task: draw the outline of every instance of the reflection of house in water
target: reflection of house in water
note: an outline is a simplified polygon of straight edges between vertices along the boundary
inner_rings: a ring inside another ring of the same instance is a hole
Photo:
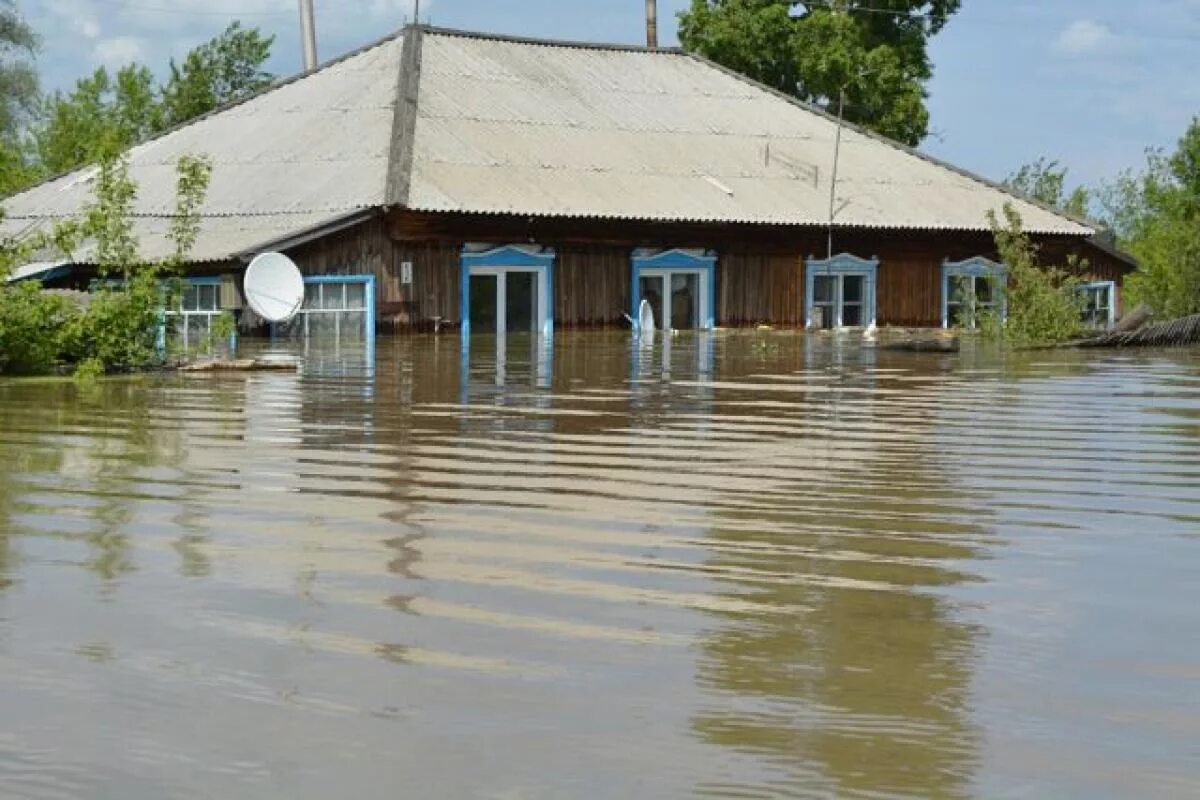
[[[939,465],[937,451],[921,440],[930,425],[899,394],[894,401],[873,394],[906,385],[880,376],[857,383],[830,403],[829,384],[802,385],[756,415],[762,424],[743,418],[761,432],[753,442],[724,444],[734,456],[725,479],[712,487],[728,510],[714,510],[707,542],[713,554],[706,564],[724,587],[722,596],[754,605],[757,611],[723,614],[704,642],[696,679],[709,698],[692,723],[701,739],[761,761],[771,772],[761,784],[840,796],[956,796],[968,793],[978,742],[967,704],[977,632],[956,617],[955,608],[940,590],[967,580],[959,565],[977,555],[968,535],[982,531],[969,519],[971,507]],[[738,400],[762,400],[764,392],[720,392],[726,414],[734,415]]]

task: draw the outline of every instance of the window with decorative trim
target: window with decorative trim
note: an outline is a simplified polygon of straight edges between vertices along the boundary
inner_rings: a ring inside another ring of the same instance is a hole
[[[965,261],[944,263],[942,269],[942,328],[954,327],[969,330],[977,329],[980,321],[987,314],[995,314],[1002,320],[1006,318],[1007,310],[1005,291],[1007,280],[1007,268],[1002,264],[980,257],[976,257]]]
[[[553,291],[553,274],[556,257],[552,249],[513,245],[494,247],[483,245],[467,245],[460,257],[460,300],[461,330],[464,338],[473,333],[488,334],[529,333],[546,337],[552,336],[554,324]]]
[[[716,256],[713,254],[674,249],[661,252],[642,250],[635,251],[632,261],[632,300],[630,314],[636,328],[640,326],[640,306],[644,299],[653,311],[655,326],[664,330],[711,329],[715,326],[715,284]]]
[[[830,329],[846,327],[873,327],[876,323],[876,293],[879,259],[863,259],[847,254],[842,254],[829,259],[820,260],[809,259],[806,263],[805,309],[806,327],[813,329]]]

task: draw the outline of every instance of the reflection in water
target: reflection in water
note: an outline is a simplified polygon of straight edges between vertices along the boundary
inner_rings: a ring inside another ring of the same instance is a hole
[[[744,479],[723,495],[734,510],[721,512],[710,534],[713,573],[729,577],[722,595],[756,604],[756,614],[735,613],[706,637],[698,677],[716,693],[692,722],[705,741],[768,757],[781,786],[842,797],[891,792],[920,796],[959,796],[966,793],[977,761],[978,735],[967,711],[977,635],[937,590],[969,579],[960,566],[980,554],[972,542],[984,529],[970,518],[972,499],[940,465],[941,453],[924,449],[931,419],[905,404],[904,385],[858,366],[845,373],[845,353],[809,349],[802,374],[774,376],[785,387],[799,377],[785,403],[765,404],[757,387],[748,385],[722,393],[721,418],[735,417],[761,431],[753,445],[728,443],[726,475]],[[735,794],[754,788],[717,782],[700,785],[700,793]],[[955,391],[949,384],[924,399],[930,403]],[[894,432],[882,446],[861,447],[889,430]]]
[[[641,338],[612,334],[475,336],[464,351],[457,335],[379,340],[374,356],[309,348],[302,372],[111,379],[89,393],[63,382],[0,382],[0,760],[0,796],[389,797],[414,791],[442,796],[959,796],[978,794],[1183,796],[1200,792],[1191,744],[1200,737],[1200,643],[1192,636],[1200,477],[1200,363],[1194,353],[1111,358],[1086,353],[1003,359],[979,350],[952,356],[884,353],[840,335],[683,333]]]

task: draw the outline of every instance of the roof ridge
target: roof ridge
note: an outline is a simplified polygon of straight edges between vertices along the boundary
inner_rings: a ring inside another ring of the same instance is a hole
[[[768,93],[831,122],[839,123],[847,129],[965,178],[977,182],[1046,211],[1090,230],[1093,236],[1102,228],[1095,222],[1075,215],[1029,196],[1022,192],[936,157],[884,135],[844,119],[839,119],[826,110],[729,68],[694,52],[684,51],[686,56],[738,80]]]
[[[677,55],[686,55],[686,51],[679,47],[650,47],[643,45],[612,43],[542,37],[533,37],[474,31],[421,24],[416,27],[429,34],[507,43],[603,51],[639,52],[654,54]]]

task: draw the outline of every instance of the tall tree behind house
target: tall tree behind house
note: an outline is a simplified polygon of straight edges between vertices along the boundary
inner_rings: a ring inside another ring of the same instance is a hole
[[[256,29],[245,29],[236,21],[215,38],[191,50],[180,63],[170,62],[167,80],[158,84],[148,66],[131,64],[112,73],[101,66],[91,75],[79,80],[69,93],[56,92],[45,100],[32,134],[33,144],[27,181],[4,187],[11,193],[34,179],[67,171],[115,154],[142,139],[254,93],[269,85],[276,77],[264,70],[275,37],[265,37]]]
[[[882,5],[876,0],[826,0],[822,2],[797,2],[793,0],[692,0],[690,9],[680,13],[679,37],[687,48],[783,92],[820,105],[835,104],[842,90],[846,98],[845,118],[910,145],[917,145],[929,131],[925,84],[934,74],[927,49],[928,39],[939,32],[959,8],[962,0],[890,0]]]

